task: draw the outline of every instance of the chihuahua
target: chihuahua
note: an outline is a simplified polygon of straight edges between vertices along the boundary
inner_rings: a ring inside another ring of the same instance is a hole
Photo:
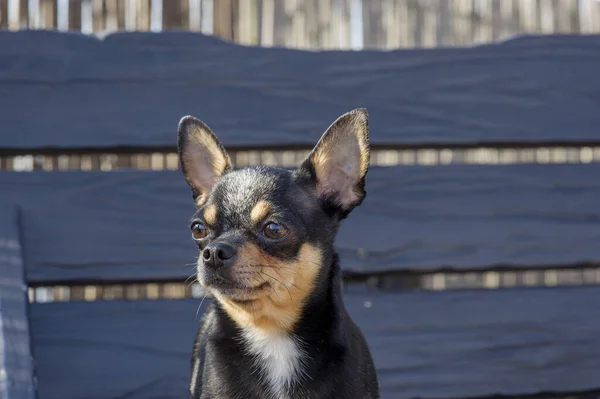
[[[379,386],[371,354],[365,339],[344,306],[342,291],[342,273],[333,243],[340,224],[366,197],[365,180],[369,164],[368,115],[365,109],[356,109],[339,117],[326,131],[305,160],[294,170],[262,166],[234,170],[229,156],[215,135],[205,123],[191,116],[182,117],[178,127],[178,147],[181,169],[190,187],[197,210],[191,221],[192,236],[199,249],[197,280],[213,298],[202,318],[193,347],[190,397],[206,399],[276,399],[313,398],[358,399],[379,398]]]

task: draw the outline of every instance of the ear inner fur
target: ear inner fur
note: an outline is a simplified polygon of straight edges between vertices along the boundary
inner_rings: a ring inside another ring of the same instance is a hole
[[[201,206],[205,203],[208,194],[218,179],[227,171],[232,169],[231,161],[227,153],[217,138],[209,127],[201,121],[191,116],[186,116],[181,119],[178,128],[178,148],[181,167],[185,177],[192,190],[197,208]]]
[[[322,256],[320,249],[309,244],[305,244],[300,248],[296,260],[288,262],[282,262],[265,253],[256,244],[247,244],[238,251],[239,258],[251,268],[257,269],[252,279],[256,287],[267,281],[271,286],[260,291],[257,295],[242,302],[233,300],[215,290],[214,295],[234,322],[239,326],[245,328],[254,328],[267,332],[290,332],[301,315],[303,307],[308,296],[313,289],[317,275],[321,266]]]
[[[317,192],[321,198],[332,197],[340,206],[349,207],[360,201],[364,195],[363,184],[369,166],[368,115],[364,109],[357,109],[341,116],[327,129],[307,159],[311,163],[317,179]]]

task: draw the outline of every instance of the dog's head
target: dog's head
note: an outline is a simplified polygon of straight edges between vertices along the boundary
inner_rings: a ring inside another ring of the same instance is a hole
[[[178,129],[178,145],[181,168],[192,192],[197,211],[191,221],[192,236],[199,248],[197,271],[198,281],[213,294],[239,324],[260,323],[256,316],[262,313],[279,327],[289,329],[297,319],[299,309],[312,291],[319,274],[328,264],[322,260],[333,251],[333,243],[339,224],[365,197],[365,178],[369,164],[368,117],[366,110],[356,109],[339,117],[326,131],[310,154],[296,170],[268,167],[253,167],[235,170],[227,153],[208,126],[194,117],[186,116],[180,121]],[[244,309],[252,309],[252,321],[244,316]]]

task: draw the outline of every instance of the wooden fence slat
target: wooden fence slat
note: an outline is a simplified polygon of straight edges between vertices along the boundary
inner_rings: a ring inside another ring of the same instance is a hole
[[[65,31],[69,30],[70,4],[69,0],[57,0],[57,11],[56,26],[58,30]]]
[[[6,203],[0,203],[0,399],[9,399],[16,398],[31,399],[35,398],[33,375],[33,363],[30,348],[29,321],[27,317],[27,289],[24,277],[24,268],[19,237],[18,216],[16,208]]]
[[[9,28],[8,11],[8,0],[0,0],[0,29],[5,29]]]
[[[213,31],[215,35],[227,40],[234,40],[235,36],[233,20],[234,21],[236,17],[237,0],[213,0]]]
[[[274,45],[275,12],[275,0],[262,0],[261,21],[261,29],[260,34],[261,42],[261,46],[270,47]]]
[[[372,167],[367,182],[368,199],[342,225],[336,244],[342,258],[343,270],[353,273],[372,273],[386,271],[430,272],[446,268],[456,270],[483,270],[496,267],[533,268],[571,267],[579,263],[600,262],[600,230],[597,200],[600,196],[600,164],[560,165],[456,166]],[[178,171],[125,172],[91,172],[35,173],[4,172],[0,174],[0,187],[12,187],[0,199],[23,204],[23,240],[26,251],[28,281],[38,284],[59,281],[111,281],[174,279],[185,279],[193,273],[197,254],[187,226],[194,209],[187,187]],[[148,157],[139,165],[151,169],[151,161]],[[140,229],[148,232],[148,237],[140,238]]]
[[[119,21],[121,9],[124,5],[119,6],[119,3],[123,2],[119,0],[105,0],[106,20],[105,25],[106,31],[113,31],[120,30],[123,25]]]
[[[202,0],[189,0],[188,23],[188,29],[195,31],[200,31],[202,24]]]
[[[158,32],[162,31],[163,27],[163,0],[151,0],[150,5],[150,23],[149,21],[150,26],[149,30],[153,32]],[[171,1],[170,5],[177,4],[177,2]]]
[[[520,289],[477,292],[401,293],[361,292],[347,291],[343,297],[349,312],[363,331],[371,348],[379,375],[382,399],[483,397],[500,394],[520,396],[544,392],[548,394],[599,388],[598,378],[600,361],[600,319],[596,316],[600,303],[600,290],[596,288],[555,288],[551,289]],[[40,397],[44,399],[81,399],[92,390],[96,399],[123,397],[185,397],[190,371],[189,361],[196,323],[195,315],[201,300],[122,301],[32,304],[31,309],[33,341],[38,369]]]
[[[20,10],[9,20],[0,16],[0,27],[3,23],[14,29],[29,27],[65,30],[64,14],[73,14],[77,24],[69,24],[71,28],[87,33],[105,31],[113,32],[126,25],[127,30],[158,31],[164,28],[189,29],[211,34],[213,22],[220,26],[215,32],[217,36],[244,44],[270,43],[288,47],[319,49],[361,49],[363,41],[370,48],[424,47],[468,45],[506,38],[521,33],[552,33],[556,32],[583,33],[600,33],[600,3],[596,0],[447,0],[441,2],[433,0],[280,0],[184,0],[38,0],[1,0],[0,5],[14,3],[7,8]],[[123,11],[127,7],[130,18],[125,25]],[[360,14],[367,13],[359,25],[355,16]],[[262,39],[258,39],[263,30],[270,35]],[[93,23],[89,25],[90,17],[90,3],[92,7]],[[513,13],[516,18],[505,18]]]
[[[0,32],[1,53],[6,60],[0,67],[0,109],[5,110],[0,115],[0,148],[24,149],[49,148],[174,147],[174,128],[182,115],[193,114],[208,122],[227,146],[313,145],[327,125],[339,115],[358,106],[368,107],[374,126],[372,144],[435,145],[502,143],[544,143],[548,142],[597,143],[600,118],[593,95],[600,90],[600,36],[557,36],[524,38],[503,43],[472,48],[390,52],[352,51],[320,53],[261,48],[250,48],[224,43],[200,34],[172,32],[159,34],[127,33],[111,35],[104,41],[73,34],[32,31],[28,32]],[[99,114],[99,109],[110,112],[111,119]],[[168,47],[169,57],[159,56]],[[69,110],[70,118],[64,118],[64,110]],[[27,62],[35,56],[36,63]]]
[[[92,33],[94,28],[93,19],[94,21],[93,14],[93,7],[92,0],[81,0],[81,16],[80,20],[81,26],[81,32],[88,34]]]
[[[81,30],[81,20],[80,16],[81,12],[81,0],[69,0],[68,17],[68,24],[69,30]]]

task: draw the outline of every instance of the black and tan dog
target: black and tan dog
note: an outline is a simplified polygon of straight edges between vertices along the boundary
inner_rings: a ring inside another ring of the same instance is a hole
[[[178,143],[181,166],[198,209],[191,222],[191,230],[200,252],[197,268],[198,280],[214,297],[199,327],[193,352],[190,392],[192,398],[221,399],[248,398],[290,399],[295,398],[379,398],[378,383],[371,355],[363,335],[347,313],[342,298],[340,265],[333,244],[340,223],[365,197],[365,178],[369,164],[368,115],[365,109],[357,109],[339,117],[327,130],[311,153],[297,170],[268,167],[252,167],[234,171],[228,155],[208,126],[189,115],[181,119],[178,130]]]

